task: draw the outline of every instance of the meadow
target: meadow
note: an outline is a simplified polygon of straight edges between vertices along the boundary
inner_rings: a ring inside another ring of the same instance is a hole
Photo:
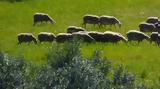
[[[73,25],[77,26],[81,26],[82,22],[82,17],[86,14],[93,14],[101,16],[102,15],[112,15],[118,18],[122,23],[122,28],[113,28],[110,30],[122,33],[124,36],[128,30],[134,29],[138,29],[138,24],[143,21],[150,16],[155,16],[160,17],[160,0],[122,0],[124,1],[118,0],[55,0],[57,1],[51,0],[27,0],[29,1],[11,3],[4,1],[0,1],[0,39],[1,37],[0,44],[0,50],[11,55],[24,56],[25,59],[39,65],[43,64],[45,61],[46,55],[49,49],[56,44],[55,42],[51,44],[52,43],[44,43],[36,45],[34,44],[27,44],[17,45],[18,41],[17,40],[17,34],[23,32],[28,32],[33,33],[36,37],[39,32],[52,32],[56,34],[63,32],[66,32],[66,27]],[[90,43],[92,44],[84,43],[81,44],[81,51],[84,57],[88,57],[92,54],[95,49],[100,49],[102,52],[102,56],[112,60],[115,65],[122,64],[126,66],[130,72],[140,75],[144,72],[146,73],[146,80],[145,78],[146,83],[152,85],[157,82],[160,77],[160,48],[154,44],[150,44],[148,41],[144,41],[138,45],[134,42],[127,45],[121,42],[115,45],[108,43]],[[41,12],[49,14],[57,23],[53,25],[51,24],[44,24],[36,26],[33,26],[33,14],[37,12]],[[92,31],[94,30],[103,32],[111,29],[106,28],[100,29],[97,27],[94,28],[92,25],[88,25],[86,31]]]

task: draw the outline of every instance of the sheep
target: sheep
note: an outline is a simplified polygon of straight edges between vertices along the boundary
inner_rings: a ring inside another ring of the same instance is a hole
[[[94,41],[100,42],[104,42],[103,35],[103,33],[102,32],[90,31],[88,32],[87,32],[89,36],[90,36],[96,40]]]
[[[143,22],[142,21],[139,25],[139,27],[140,31],[145,32],[155,32],[156,30],[156,26],[154,24]]]
[[[158,24],[160,24],[160,19],[158,19]]]
[[[156,28],[156,31],[159,32],[160,32],[160,20],[157,21],[159,22],[155,24]]]
[[[159,46],[160,44],[160,34],[159,36],[158,32],[152,32],[150,36],[150,43],[154,42],[155,43]]]
[[[108,16],[102,15],[104,16],[100,16],[100,21],[99,21],[101,28],[104,24],[104,26],[108,25],[112,26],[113,24],[115,27],[116,23],[119,27],[121,27],[121,23],[116,17],[112,16]]]
[[[40,22],[42,23],[43,21],[48,22],[48,21],[53,24],[54,23],[56,22],[47,14],[43,13],[35,13],[33,16],[34,20],[34,24],[32,25],[36,25],[39,21]]]
[[[40,32],[38,35],[38,39],[40,43],[42,42],[46,42],[44,41],[49,42],[53,42],[56,38],[56,37],[53,33],[45,32]]]
[[[70,40],[74,37],[71,36],[73,35],[69,33],[59,33],[58,35],[57,33],[56,40],[58,42],[62,42]]]
[[[69,26],[67,29],[67,33],[72,33],[81,31],[85,31],[84,28],[80,27],[73,26]]]
[[[158,22],[158,17],[148,17],[146,22],[148,23],[157,24]]]
[[[29,43],[33,41],[36,45],[37,44],[37,40],[32,33],[20,33],[20,35],[19,33],[17,37],[18,39],[18,44],[24,43],[25,41],[25,43],[28,42]]]
[[[122,41],[126,43],[127,41],[127,40],[124,36],[119,33],[110,31],[106,31],[105,33],[104,31],[104,38],[103,36],[104,42],[108,42],[117,43],[120,41]]]
[[[82,27],[86,28],[86,24],[93,24],[94,26],[97,25],[99,26],[99,16],[93,15],[87,15],[83,16],[83,22]]]
[[[152,42],[156,42],[158,38],[158,32],[152,32],[150,36],[150,40],[151,44]]]
[[[75,32],[77,33],[73,33],[73,37],[76,38],[77,38],[85,42],[92,42],[96,40],[89,35],[88,34],[87,32]]]
[[[136,30],[131,30],[126,33],[128,40],[129,41],[138,41],[138,43],[139,43],[145,39],[148,40],[150,40],[150,37],[144,33]]]

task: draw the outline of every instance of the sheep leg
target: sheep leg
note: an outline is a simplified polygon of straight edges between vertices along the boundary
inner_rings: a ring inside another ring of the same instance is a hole
[[[18,42],[18,45],[22,44],[20,43],[22,42]]]
[[[36,24],[36,22],[34,22],[33,26],[37,25]]]
[[[113,25],[116,30],[116,25],[115,24]]]
[[[95,26],[97,25],[93,24],[94,28],[95,28]]]
[[[82,27],[86,28],[86,23],[82,23]]]

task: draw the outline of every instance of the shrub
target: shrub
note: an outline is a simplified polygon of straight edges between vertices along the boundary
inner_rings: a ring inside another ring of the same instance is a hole
[[[79,51],[80,46],[80,42],[78,40],[76,43],[76,39],[69,41],[62,45],[58,44],[50,50],[48,56],[47,54],[48,62],[52,67],[56,69],[57,68],[63,67],[68,64],[70,64],[72,60],[74,57],[79,55],[80,57],[80,49]]]
[[[129,74],[127,70],[121,66],[120,66],[116,69],[111,68],[111,62],[106,59],[101,57],[100,55],[100,51],[95,51],[92,57],[88,59],[85,60],[81,55],[80,51],[79,50],[79,42],[75,41],[73,41],[69,43],[65,43],[63,47],[62,46],[57,48],[57,47],[53,49],[49,52],[48,61],[49,59],[48,63],[41,68],[40,69],[37,73],[37,78],[36,76],[34,85],[35,83],[34,89],[41,89],[39,88],[48,89],[134,89],[136,88],[143,89],[143,87],[135,85],[135,76],[131,74]],[[114,72],[113,73],[113,79],[108,75],[106,74]]]
[[[7,56],[7,55],[0,52],[0,89],[13,89],[18,88],[22,89],[23,88],[25,83],[23,82],[25,82],[24,77],[24,73],[25,67],[24,63],[25,64],[23,60],[18,60],[12,57],[12,58]]]

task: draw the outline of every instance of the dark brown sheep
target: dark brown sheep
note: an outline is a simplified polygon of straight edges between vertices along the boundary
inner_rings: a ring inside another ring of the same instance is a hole
[[[89,36],[90,36],[95,39],[96,42],[104,42],[103,34],[104,35],[102,32],[90,31],[88,32],[87,32]]]
[[[140,31],[145,32],[155,32],[156,30],[156,26],[154,24],[142,22],[142,23],[139,24],[139,27]]]
[[[69,33],[59,33],[58,35],[57,33],[56,40],[58,42],[62,42],[70,40],[74,37],[71,36],[73,35]]]
[[[106,31],[105,33],[104,31],[104,40],[105,42],[109,42],[116,43],[120,41],[127,42],[127,40],[124,36],[119,33],[110,31]]]
[[[77,33],[73,33],[73,37],[76,38],[77,38],[85,42],[91,42],[95,41],[94,38],[93,38],[89,35],[87,34],[89,33],[83,32],[75,32]]]
[[[19,33],[17,37],[18,39],[18,44],[25,43],[29,42],[27,43],[29,43],[33,41],[36,45],[37,44],[37,40],[32,33],[20,33],[20,35]]]
[[[83,22],[82,27],[85,27],[86,29],[86,24],[93,24],[94,26],[97,25],[99,26],[99,16],[93,15],[85,15],[83,18]]]
[[[150,40],[150,37],[144,33],[136,30],[131,30],[126,33],[126,34],[128,38],[128,41],[138,41],[138,43],[144,40],[144,39],[149,40]]]
[[[38,39],[40,43],[43,42],[53,42],[56,38],[56,36],[52,33],[44,32],[40,32],[38,35]]]
[[[121,27],[121,23],[116,17],[112,16],[108,16],[102,15],[104,16],[100,16],[100,22],[99,20],[101,28],[103,26],[109,25],[112,26],[112,25],[116,26],[116,24],[120,27]]]
[[[158,17],[148,17],[146,22],[148,23],[157,24],[158,22]]]
[[[40,23],[45,22],[49,22],[53,24],[54,23],[56,22],[47,14],[43,13],[35,13],[33,17],[34,19],[34,24],[35,26],[38,22],[42,22]]]
[[[69,26],[67,29],[67,33],[72,33],[81,31],[85,31],[84,28],[80,27],[73,26]]]

